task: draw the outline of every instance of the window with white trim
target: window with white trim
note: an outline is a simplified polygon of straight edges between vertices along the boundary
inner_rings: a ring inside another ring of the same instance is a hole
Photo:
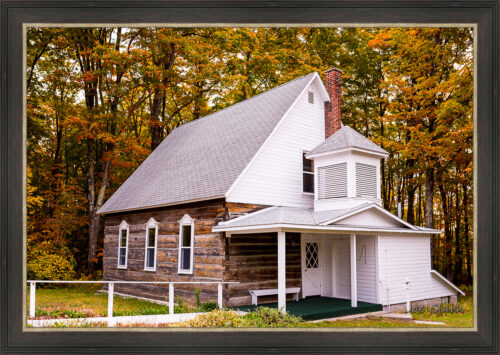
[[[310,159],[306,159],[307,152],[303,152],[302,158],[303,174],[303,192],[306,193],[314,193],[314,161]]]
[[[120,268],[126,269],[127,267],[128,242],[129,229],[129,225],[124,221],[123,220],[119,227],[118,254],[118,260],[117,267]]]
[[[192,274],[193,270],[194,240],[194,220],[190,216],[186,214],[179,222],[180,223],[179,240],[178,272],[184,274]]]
[[[314,92],[312,91],[308,91],[308,101],[310,104],[314,104]]]
[[[145,264],[144,269],[148,271],[156,271],[157,242],[158,230],[158,223],[152,217],[146,225],[146,232],[145,255]]]

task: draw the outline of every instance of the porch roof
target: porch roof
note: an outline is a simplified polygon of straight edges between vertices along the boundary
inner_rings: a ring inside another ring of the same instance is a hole
[[[348,233],[357,232],[376,232],[399,233],[422,234],[439,234],[439,230],[431,229],[412,225],[395,216],[381,207],[374,203],[367,203],[348,209],[338,209],[325,211],[315,212],[313,208],[302,208],[275,206],[261,210],[227,221],[221,222],[213,228],[214,233],[223,231],[240,233],[274,229],[301,230],[332,232],[344,232]],[[399,227],[388,226],[360,225],[355,225],[347,223],[342,223],[345,218],[360,214],[370,209],[374,209],[383,214],[385,217],[398,223]]]

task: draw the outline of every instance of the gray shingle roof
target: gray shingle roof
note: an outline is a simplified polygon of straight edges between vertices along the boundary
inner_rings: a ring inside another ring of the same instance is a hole
[[[310,152],[309,152],[308,156],[349,148],[358,148],[384,154],[388,154],[386,151],[359,133],[355,130],[348,126],[343,126],[342,128]]]
[[[409,233],[421,233],[440,234],[439,230],[413,226],[399,219],[399,218],[387,211],[392,218],[401,223],[401,227],[379,227],[367,225],[351,225],[338,223],[334,223],[329,225],[321,225],[332,220],[353,214],[360,213],[365,210],[373,208],[382,210],[382,207],[374,203],[365,203],[348,209],[338,209],[315,212],[313,208],[301,208],[276,206],[253,212],[241,217],[219,223],[213,230],[218,231],[232,230],[237,229],[241,231],[247,228],[250,232],[252,227],[286,224],[287,225],[295,225],[299,228],[307,228],[307,226],[317,226],[332,227],[332,229],[341,227],[356,228],[360,230],[373,229],[399,231]]]
[[[98,213],[107,213],[152,207],[187,201],[220,197],[225,194],[268,137],[285,113],[316,73],[312,73],[294,80],[222,110],[176,128],[150,155],[98,211]]]
[[[255,212],[240,218],[221,223],[217,226],[232,227],[244,227],[273,224],[285,224],[308,225],[318,225],[322,223],[349,213],[367,206],[369,204],[365,204],[349,209],[339,209],[316,212],[311,208],[283,207],[275,207]]]

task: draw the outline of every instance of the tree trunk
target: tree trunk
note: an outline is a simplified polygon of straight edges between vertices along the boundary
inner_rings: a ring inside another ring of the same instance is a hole
[[[467,284],[471,286],[473,281],[472,276],[472,260],[473,252],[472,254],[473,249],[472,240],[469,235],[469,229],[468,206],[468,189],[466,185],[462,185],[463,189],[463,194],[464,222],[465,247],[467,251],[464,256],[466,257],[467,277]]]
[[[415,203],[415,185],[413,181],[414,175],[413,170],[415,166],[415,159],[408,159],[407,165],[409,172],[407,176],[407,186],[406,188],[408,197],[407,216],[407,222],[411,224],[415,224],[414,201]]]
[[[455,215],[456,219],[455,224],[456,222],[455,231],[455,256],[453,282],[460,284],[463,283],[463,258],[461,240],[461,210],[459,200],[460,202],[459,195],[459,186],[457,183],[456,188],[456,208]]]
[[[443,269],[445,275],[448,280],[452,280],[451,265],[452,260],[451,253],[452,248],[451,246],[452,238],[450,226],[450,213],[449,208],[448,197],[446,192],[442,183],[439,183],[438,187],[441,197],[442,207],[444,219],[445,231],[445,238],[444,253],[445,253]]]
[[[388,186],[385,169],[385,158],[381,159],[380,169],[382,185],[381,192],[383,201],[383,205],[385,209],[390,210],[390,187]],[[379,106],[380,130],[380,137],[385,138],[385,129],[383,119],[384,114],[385,116],[385,109],[381,102]],[[381,90],[378,90],[378,95],[381,99]],[[384,149],[383,142],[380,147]]]
[[[159,118],[160,114],[161,103],[163,102],[164,96],[165,94],[163,89],[155,89],[152,103],[151,108],[151,121],[150,125],[151,143],[151,152],[160,144],[163,139],[164,135],[164,130]]]
[[[414,209],[414,204],[415,190],[414,186],[410,183],[408,183],[407,190],[408,197],[407,216],[407,222],[413,225],[415,223],[414,214],[415,216]]]
[[[96,223],[98,223],[95,207],[95,198],[96,200],[95,191],[95,150],[94,141],[91,139],[87,139],[87,161],[88,165],[87,176],[88,186],[87,195],[89,206],[89,230],[88,251],[87,255],[88,271],[91,275],[95,270],[95,266],[94,259],[96,255],[97,236],[96,229]]]
[[[435,183],[434,172],[434,168],[430,167],[426,169],[425,194],[424,218],[425,222],[425,228],[434,228],[433,207],[434,187]]]
[[[422,225],[422,188],[420,184],[418,188],[418,192],[417,197],[418,195],[417,212],[416,221],[417,225]]]
[[[165,89],[169,81],[169,77],[167,75],[167,71],[173,67],[176,56],[176,48],[175,43],[171,42],[170,45],[169,52],[165,53],[161,58],[157,58],[154,63],[157,67],[163,69],[163,75],[160,88],[155,88],[153,100],[151,106],[151,120],[150,124],[151,142],[151,149],[152,151],[160,144],[164,137],[164,129],[163,125],[160,121],[160,111],[165,98]]]
[[[426,169],[425,193],[424,214],[424,220],[426,228],[433,228],[433,206],[434,184],[434,168],[430,167]],[[430,238],[432,239],[431,246],[431,255],[432,265],[435,269],[438,263],[436,250],[436,245],[439,241],[439,235],[434,235]]]

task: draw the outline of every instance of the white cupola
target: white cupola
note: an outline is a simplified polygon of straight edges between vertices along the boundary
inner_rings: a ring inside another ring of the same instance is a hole
[[[380,160],[389,156],[386,151],[353,129],[347,126],[343,127],[306,155],[307,159],[313,159],[315,181],[314,186],[314,211],[321,211],[337,209],[346,209],[367,203],[376,203],[381,205]]]

